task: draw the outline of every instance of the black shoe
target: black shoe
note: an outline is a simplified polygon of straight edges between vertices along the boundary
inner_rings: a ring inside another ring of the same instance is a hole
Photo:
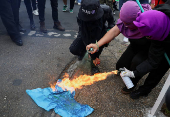
[[[36,28],[36,27],[34,23],[30,23],[30,28],[31,30],[35,30]]]
[[[61,31],[65,31],[65,28],[62,27],[59,21],[58,22],[54,22],[54,24],[53,28],[56,29],[60,30]]]
[[[135,99],[139,99],[140,96],[144,96],[147,97],[150,92],[148,94],[148,90],[147,92],[145,91],[140,91],[139,89],[135,91],[134,91],[130,94],[130,98]]]
[[[21,32],[25,33],[26,31],[20,24],[18,25],[19,31],[20,32]]]
[[[13,40],[14,43],[19,46],[22,46],[23,44],[22,40],[21,39],[19,40]]]
[[[127,89],[127,87],[122,88],[121,92],[124,94],[130,94],[135,88],[135,86],[129,89]]]
[[[91,75],[93,75],[100,72],[98,67],[96,66],[94,67],[92,67],[91,70]]]

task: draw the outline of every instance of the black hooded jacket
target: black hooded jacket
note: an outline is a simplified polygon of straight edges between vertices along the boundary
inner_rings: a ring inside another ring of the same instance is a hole
[[[104,15],[99,19],[95,21],[85,21],[81,20],[78,16],[77,19],[77,21],[79,26],[79,30],[78,35],[83,41],[85,45],[87,45],[91,43],[94,43],[99,40],[104,36],[107,31],[107,29],[109,29],[115,26],[115,22],[114,20],[113,13],[110,7],[106,5],[100,5],[102,8],[104,12]],[[106,27],[106,20],[108,24]]]

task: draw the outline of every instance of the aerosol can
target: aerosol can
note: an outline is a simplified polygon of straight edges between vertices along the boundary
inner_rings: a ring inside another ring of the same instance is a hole
[[[128,89],[132,88],[134,85],[130,78],[128,77],[122,77],[123,80],[125,84]],[[125,72],[126,71],[122,68],[121,67],[118,71],[119,76],[121,72],[123,75]]]

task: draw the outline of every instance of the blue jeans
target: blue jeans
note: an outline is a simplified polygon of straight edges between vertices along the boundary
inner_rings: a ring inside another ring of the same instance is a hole
[[[31,23],[35,22],[33,20],[33,16],[32,11],[37,9],[36,2],[36,0],[24,0],[24,1],[26,8],[30,21],[30,23]]]

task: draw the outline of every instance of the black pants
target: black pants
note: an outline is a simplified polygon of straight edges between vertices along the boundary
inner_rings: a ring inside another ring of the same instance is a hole
[[[19,4],[20,0],[10,0],[11,4],[14,17],[14,19],[17,25],[19,25]]]
[[[39,18],[40,22],[44,22],[45,20],[45,8],[46,0],[38,0],[38,4],[39,14]],[[52,13],[52,17],[54,22],[58,22],[58,0],[49,0],[51,1]]]
[[[30,21],[30,23],[33,23],[34,22],[33,17],[33,13],[32,15],[33,10],[36,10],[37,9],[36,4],[36,0],[24,0],[24,1],[27,11]]]
[[[17,1],[19,0],[0,0],[0,15],[3,23],[6,28],[6,29],[12,40],[20,40],[21,38],[17,25],[16,20],[20,19],[15,17],[17,17],[20,16],[18,15],[20,14],[15,11],[13,11],[14,5],[16,5],[16,3],[18,7],[18,2]]]
[[[83,57],[86,52],[86,46],[82,40],[81,38],[81,34],[78,34],[77,38],[76,38],[70,46],[70,48],[69,48],[71,53],[75,55]],[[90,55],[93,60],[97,58],[99,58],[99,56],[101,53],[104,47],[105,46],[101,46],[99,49],[99,51],[93,54],[90,54]]]
[[[70,9],[73,9],[74,7],[75,0],[70,0]]]
[[[33,10],[36,10],[37,9],[36,0],[30,0]],[[25,1],[26,0],[24,0],[24,1]]]
[[[136,69],[136,65],[137,66],[148,58],[148,50],[150,49],[145,47],[147,46],[144,46],[145,50],[143,49],[140,50],[136,48],[135,50],[131,45],[131,43],[122,55],[118,61],[116,65],[116,69],[118,70],[120,68],[126,67],[128,69],[132,71]],[[160,66],[156,69],[151,71],[145,81],[143,85],[139,87],[140,90],[146,92],[150,93],[151,90],[157,85],[168,70],[169,69],[169,65],[166,59],[164,58],[161,62]],[[138,85],[137,84],[142,77],[134,77],[136,78],[131,78],[131,79],[134,84],[134,85]]]
[[[156,86],[160,81],[165,74],[168,70],[169,69],[169,65],[166,59],[165,60],[165,56],[164,58],[161,62],[159,67],[156,69],[151,71],[146,79],[144,83],[145,84],[139,87],[139,88],[144,91],[149,91],[147,92],[151,91],[155,86],[156,88]]]

